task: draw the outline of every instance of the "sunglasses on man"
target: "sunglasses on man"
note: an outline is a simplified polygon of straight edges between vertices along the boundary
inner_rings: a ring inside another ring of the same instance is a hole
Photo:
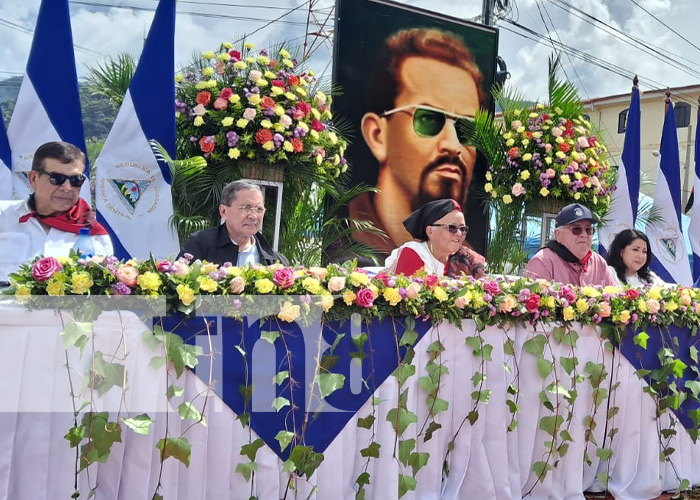
[[[570,226],[569,228],[573,235],[576,236],[580,236],[585,230],[585,232],[588,236],[592,236],[595,232],[595,227],[591,226],[585,227],[586,228],[579,226]]]
[[[60,186],[64,184],[68,180],[71,186],[78,188],[82,186],[87,178],[83,174],[69,176],[64,174],[53,172],[49,172],[42,170],[38,170],[39,175],[47,175],[51,184],[55,186]]]
[[[412,114],[412,123],[414,132],[420,137],[433,137],[438,135],[443,129],[447,120],[450,119],[455,123],[455,128],[458,140],[462,144],[466,146],[473,145],[474,125],[474,117],[455,114],[440,109],[425,105],[407,105],[388,110],[381,115],[386,117],[399,112],[408,112]]]
[[[446,227],[451,234],[457,234],[458,232],[463,235],[466,235],[470,227],[466,225],[444,224],[431,224],[431,226]]]

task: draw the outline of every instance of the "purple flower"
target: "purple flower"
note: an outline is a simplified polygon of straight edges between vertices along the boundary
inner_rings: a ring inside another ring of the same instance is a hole
[[[125,283],[119,282],[111,286],[112,293],[115,295],[130,295],[132,292],[129,286],[128,287]]]
[[[226,133],[227,142],[229,147],[231,148],[236,147],[239,141],[239,136],[236,132],[232,131],[230,131]]]
[[[521,302],[523,302],[531,295],[531,291],[529,289],[525,288],[526,289],[522,289],[519,294],[518,299]]]

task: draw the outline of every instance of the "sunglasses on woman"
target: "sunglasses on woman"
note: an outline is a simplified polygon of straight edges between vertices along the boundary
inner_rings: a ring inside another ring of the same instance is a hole
[[[472,139],[474,132],[474,118],[470,116],[460,115],[448,112],[440,109],[425,105],[405,105],[382,113],[383,118],[399,112],[408,112],[412,114],[412,123],[414,132],[420,137],[433,137],[438,135],[444,128],[447,119],[454,121],[457,137],[460,143],[464,145],[472,145]]]
[[[466,225],[444,224],[431,224],[431,226],[446,227],[451,234],[457,234],[458,232],[463,235],[466,235],[470,227]]]
[[[587,227],[575,226],[571,226],[570,229],[573,235],[578,236],[580,236],[585,230],[585,232],[588,236],[592,236],[595,232],[595,227],[591,226]]]
[[[47,175],[51,184],[55,186],[60,186],[64,184],[68,180],[71,186],[77,188],[82,186],[86,179],[86,176],[82,175],[83,174],[69,176],[64,174],[53,172],[47,172],[43,170],[38,170],[39,175]]]

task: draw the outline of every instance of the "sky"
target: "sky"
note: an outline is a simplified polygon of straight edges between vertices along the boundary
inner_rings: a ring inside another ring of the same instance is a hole
[[[561,43],[617,67],[622,76],[571,56],[562,55],[562,77],[573,81],[584,99],[630,92],[632,74],[639,74],[641,90],[700,83],[700,32],[697,28],[696,0],[501,0],[507,8],[499,13],[499,54],[505,60],[511,75],[509,83],[530,100],[542,100],[546,97],[547,59],[553,52],[552,43]],[[309,1],[302,0],[178,0],[176,28],[176,61],[185,64],[194,52],[216,49],[221,41],[235,41],[246,35],[259,49],[286,40],[291,44],[303,44],[309,13]],[[88,65],[95,65],[122,52],[138,55],[158,0],[71,0],[70,7],[79,76],[86,76]],[[0,5],[0,79],[23,74],[30,48],[40,0],[1,0]],[[316,40],[316,48],[308,66],[329,78],[331,73],[332,8],[335,0],[312,0],[313,9],[310,17],[320,22],[329,19],[324,32],[328,39],[309,37],[308,41]],[[403,3],[463,19],[472,19],[481,14],[482,0],[398,0]],[[613,36],[614,29],[650,44],[651,55]],[[524,32],[511,23],[517,23],[543,36],[545,40],[538,44],[513,32]],[[607,23],[611,28],[598,29],[591,17]],[[312,22],[309,31],[320,31],[319,25]],[[686,68],[680,69],[666,61],[673,60]],[[579,9],[573,12],[567,4]]]

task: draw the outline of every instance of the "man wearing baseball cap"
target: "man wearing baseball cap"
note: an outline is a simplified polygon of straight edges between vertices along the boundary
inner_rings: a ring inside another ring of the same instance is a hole
[[[554,240],[549,241],[528,263],[526,269],[526,275],[532,279],[543,279],[577,286],[598,285],[604,286],[609,285],[614,286],[616,282],[603,257],[591,250],[595,225],[598,221],[588,208],[577,203],[565,206],[557,215],[555,221]]]

